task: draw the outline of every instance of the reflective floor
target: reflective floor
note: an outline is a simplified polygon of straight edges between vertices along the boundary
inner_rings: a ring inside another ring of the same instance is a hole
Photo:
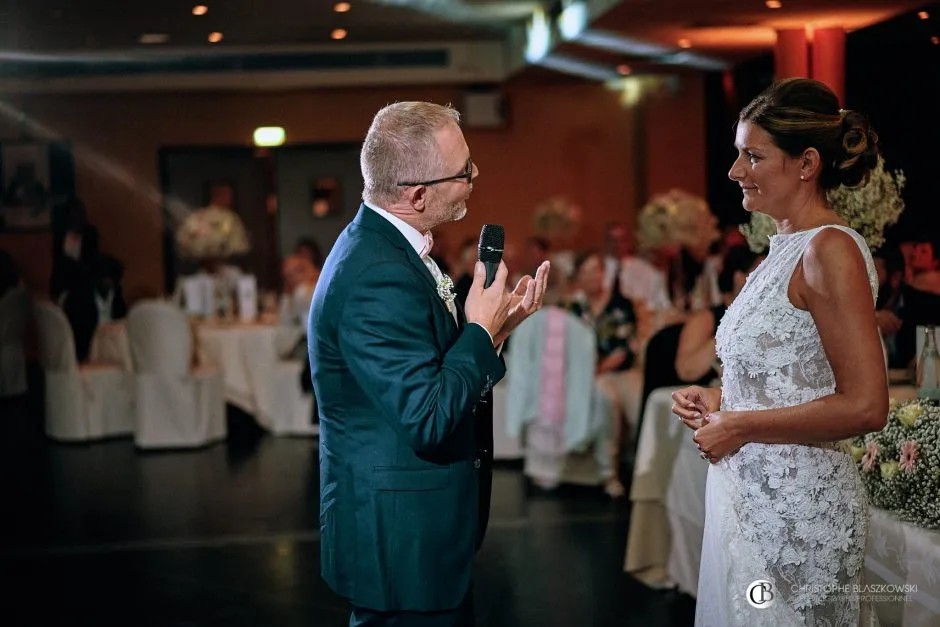
[[[0,626],[75,624],[138,626],[256,625],[340,627],[348,623],[348,604],[328,589],[319,576],[317,440],[269,437],[256,430],[248,418],[230,410],[230,440],[195,452],[138,452],[129,438],[86,445],[56,445],[42,436],[41,401],[0,401],[0,578]],[[675,627],[693,624],[694,600],[678,593],[650,591],[621,572],[629,513],[626,501],[614,504],[598,490],[568,489],[548,494],[528,485],[519,468],[509,465],[496,470],[491,526],[474,570],[477,625],[536,627],[615,626]]]

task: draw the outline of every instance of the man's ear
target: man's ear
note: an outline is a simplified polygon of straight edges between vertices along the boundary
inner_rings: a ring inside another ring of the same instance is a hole
[[[421,185],[413,187],[409,193],[409,200],[413,208],[419,213],[423,213],[427,207],[428,187]]]

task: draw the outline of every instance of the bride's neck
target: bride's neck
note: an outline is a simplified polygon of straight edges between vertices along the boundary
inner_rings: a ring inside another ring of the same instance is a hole
[[[811,229],[823,225],[841,221],[823,196],[813,198],[811,202],[807,202],[792,209],[779,217],[772,216],[776,224],[777,232],[781,234],[788,234]]]

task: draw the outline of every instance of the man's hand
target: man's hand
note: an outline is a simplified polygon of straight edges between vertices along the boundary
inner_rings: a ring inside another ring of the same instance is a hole
[[[465,314],[468,323],[477,323],[484,327],[494,339],[494,346],[498,346],[502,343],[496,340],[498,332],[504,325],[509,314],[512,295],[505,288],[508,271],[504,263],[501,261],[493,282],[489,288],[484,288],[486,277],[485,265],[481,262],[476,262],[473,281],[465,303]]]
[[[540,308],[545,294],[550,267],[550,261],[545,261],[538,268],[534,279],[530,276],[525,276],[521,278],[511,295],[511,301],[508,315],[502,327],[494,338],[494,346],[500,346],[519,325],[523,321]]]

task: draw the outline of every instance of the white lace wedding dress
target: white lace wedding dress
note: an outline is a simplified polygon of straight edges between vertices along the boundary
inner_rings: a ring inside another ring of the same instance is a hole
[[[821,443],[816,446],[749,444],[709,468],[706,495],[706,519],[697,598],[696,627],[785,627],[801,625],[821,627],[876,625],[869,603],[861,603],[851,587],[861,585],[869,518],[867,499],[852,458],[835,443]],[[834,393],[835,381],[811,314],[793,307],[787,296],[789,281],[811,238],[826,226],[801,232],[772,236],[768,258],[754,271],[723,318],[716,335],[717,351],[723,365],[721,410],[758,410],[798,405]],[[877,277],[867,245],[854,230],[833,225],[855,238],[864,256],[874,295],[877,290]],[[748,587],[759,579],[770,583],[752,596],[759,603],[774,598],[757,609],[748,602]]]

